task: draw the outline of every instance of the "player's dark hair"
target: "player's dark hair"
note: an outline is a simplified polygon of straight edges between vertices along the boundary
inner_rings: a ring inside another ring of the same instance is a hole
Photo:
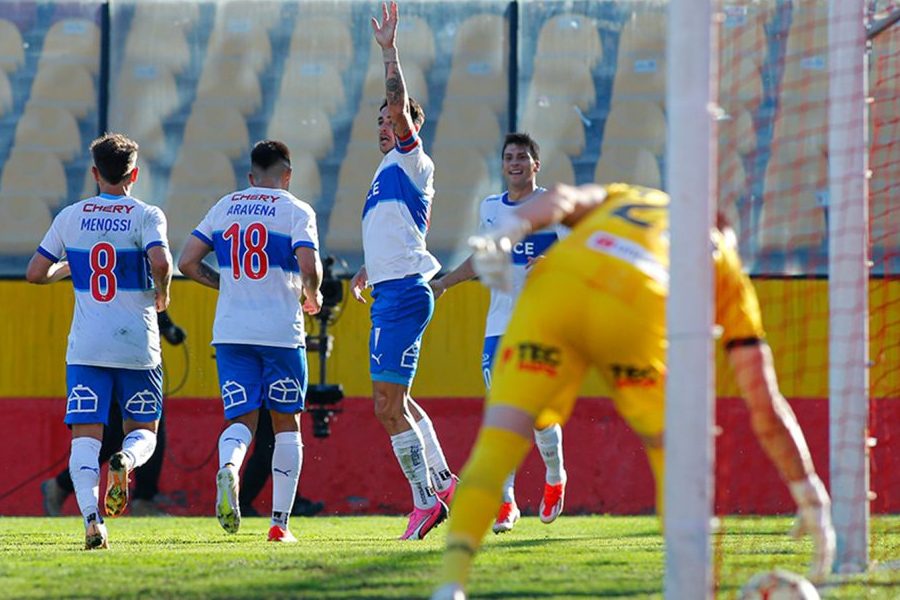
[[[506,134],[501,152],[501,157],[502,157],[508,145],[518,145],[527,148],[529,154],[534,161],[540,161],[540,149],[537,143],[528,133],[520,132],[515,132]]]
[[[89,147],[94,164],[97,168],[103,180],[112,185],[120,184],[135,168],[139,146],[136,142],[119,133],[107,133],[92,142]]]
[[[417,129],[421,129],[425,121],[425,112],[422,106],[412,97],[408,97],[408,104],[411,118]],[[379,109],[379,112],[387,106],[387,100],[385,99],[382,103]]]
[[[251,152],[251,167],[259,170],[263,172],[267,171],[273,166],[279,163],[289,168],[291,164],[290,152],[287,146],[283,142],[275,140],[261,140],[255,144]]]

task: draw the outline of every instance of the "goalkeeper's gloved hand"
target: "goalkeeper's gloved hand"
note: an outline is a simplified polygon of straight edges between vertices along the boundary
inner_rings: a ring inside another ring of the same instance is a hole
[[[509,293],[513,286],[512,265],[510,255],[515,244],[525,238],[532,229],[531,222],[513,214],[505,217],[491,230],[469,238],[468,243],[473,250],[472,261],[472,266],[484,285]]]
[[[835,554],[836,539],[831,519],[831,502],[823,484],[816,474],[807,478],[789,483],[791,493],[798,506],[798,513],[791,534],[798,538],[810,534],[814,547],[814,555],[809,571],[809,579],[815,583],[823,581],[831,573]]]

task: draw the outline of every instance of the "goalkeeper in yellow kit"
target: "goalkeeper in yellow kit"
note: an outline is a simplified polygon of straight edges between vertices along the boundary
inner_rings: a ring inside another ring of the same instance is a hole
[[[620,184],[573,187],[561,185],[520,209],[491,233],[472,238],[474,268],[486,285],[502,288],[509,285],[509,248],[530,232],[558,222],[573,228],[571,235],[559,243],[532,269],[496,358],[491,389],[481,430],[460,482],[451,513],[441,584],[433,598],[461,598],[473,557],[499,505],[501,485],[507,473],[518,466],[530,448],[532,430],[568,421],[588,367],[595,367],[610,390],[616,409],[643,441],[656,483],[658,512],[662,515],[663,497],[666,330],[665,316],[669,274],[668,195],[656,190]],[[716,323],[722,326],[725,347],[750,414],[753,432],[789,487],[799,508],[797,532],[811,534],[816,548],[810,577],[821,580],[831,569],[835,544],[828,494],[814,469],[806,443],[792,410],[779,391],[770,350],[765,342],[756,293],[742,268],[734,245],[716,229],[711,236],[716,288]]]

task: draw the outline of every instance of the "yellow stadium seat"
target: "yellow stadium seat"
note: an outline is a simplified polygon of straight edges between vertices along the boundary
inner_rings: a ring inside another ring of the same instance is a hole
[[[636,98],[649,100],[661,104],[665,103],[666,83],[666,62],[664,57],[651,57],[629,56],[619,53],[618,64],[613,83],[613,102],[624,99],[628,100]]]
[[[827,3],[809,2],[795,8],[792,14],[792,22],[787,41],[784,60],[784,72],[781,85],[781,97],[783,102],[795,102],[827,99],[828,92],[828,14]]]
[[[31,194],[4,194],[0,207],[0,254],[13,255],[30,255],[34,253],[51,224],[51,215],[46,205]]]
[[[232,19],[218,22],[211,33],[207,48],[207,64],[211,61],[232,60],[250,68],[258,74],[268,66],[272,59],[271,43],[265,25],[244,19]]]
[[[182,148],[186,151],[191,150],[215,150],[221,152],[232,160],[247,154],[250,144],[248,128],[242,115],[236,108],[224,106],[211,106],[195,105],[193,110],[185,126]]]
[[[57,107],[44,107],[28,105],[25,109],[17,124],[15,133],[14,144],[19,149],[40,152],[46,152],[56,155],[61,161],[69,161],[79,155],[82,149],[81,138],[76,120],[67,110]]]
[[[262,93],[260,83],[256,73],[252,67],[238,60],[217,60],[206,62],[198,86],[195,104],[202,106],[218,106],[233,107],[237,109],[244,115],[254,114],[260,107],[262,102]]]
[[[36,106],[55,106],[64,108],[73,114],[76,118],[81,119],[96,109],[98,98],[92,77],[85,67],[78,65],[47,64],[39,68],[32,85],[31,96],[31,102]]]
[[[134,63],[125,63],[119,73],[119,77],[114,80],[115,95],[110,99],[110,114],[119,113],[124,120],[144,122],[145,120],[158,121],[172,114],[181,104],[177,86],[174,75],[164,68],[153,65]]]
[[[188,237],[206,215],[209,210],[224,194],[218,195],[212,195],[201,192],[175,192],[169,194],[164,208],[167,219],[169,244],[174,255],[179,255]]]
[[[280,20],[283,3],[275,1],[259,1],[255,0],[243,1],[238,0],[218,4],[215,20],[215,26],[234,31],[254,28],[260,26],[268,30],[272,29]]]
[[[768,13],[758,5],[736,4],[726,4],[723,8],[725,17],[719,24],[719,88],[720,102],[727,103],[739,102],[755,108],[762,96],[762,87],[761,66],[768,50],[766,37],[763,25]]]
[[[65,19],[55,23],[48,31],[44,41],[40,59],[40,63],[79,64],[88,68],[90,72],[95,74],[99,71],[100,61],[100,30],[94,22],[86,19]]]
[[[506,19],[500,15],[484,13],[470,16],[458,26],[454,40],[453,64],[454,68],[460,66],[467,67],[472,64],[478,64],[483,65],[478,69],[490,72],[504,72],[506,68],[509,49],[508,38],[508,25]]]
[[[741,222],[741,215],[739,209],[739,201],[747,195],[748,188],[746,175],[741,158],[736,152],[720,152],[717,172],[718,178],[718,210],[724,215],[731,226],[738,232],[742,231]]]
[[[330,116],[336,114],[345,108],[346,102],[343,81],[340,74],[334,66],[325,64],[305,62],[298,60],[289,60],[286,64],[280,87],[279,98],[288,99],[298,104],[321,108]]]
[[[57,207],[67,196],[67,183],[65,171],[61,162],[55,155],[43,152],[19,150],[14,147],[3,167],[0,179],[0,196],[14,195],[29,196],[35,200],[39,200],[51,207]]]
[[[478,207],[481,200],[488,195],[499,191],[499,186],[495,189],[487,164],[479,154],[436,150],[434,156],[435,168],[435,195],[428,237],[429,246],[438,251],[458,252],[462,249],[468,236],[476,232],[478,225]]]
[[[287,100],[282,100],[276,104],[267,128],[267,137],[284,141],[292,152],[310,153],[313,157],[319,159],[324,157],[332,151],[334,143],[332,130],[328,116],[322,109],[295,104]]]
[[[363,204],[361,199],[356,203],[352,202],[349,196],[341,196],[342,200],[339,202],[337,198],[329,214],[327,235],[324,243],[330,252],[347,253],[362,252],[362,234],[361,219]]]
[[[454,149],[460,152],[466,152],[473,149],[478,151],[488,160],[499,161],[500,151],[500,145],[503,139],[500,126],[496,116],[488,107],[478,104],[450,104],[440,114],[435,137],[435,153],[440,148],[449,150]]]
[[[642,100],[633,100],[628,102],[620,102],[613,104],[605,124],[602,145],[634,145],[643,147],[651,151],[654,155],[659,156],[663,155],[666,139],[666,119],[658,104]]]
[[[486,62],[472,62],[467,64],[456,64],[452,69],[447,83],[444,107],[449,102],[453,103],[460,102],[479,103],[488,106],[498,115],[506,113],[508,105],[508,76],[505,70],[493,70]]]
[[[6,74],[0,69],[0,116],[7,114],[12,109],[14,100],[13,98],[12,87]]]
[[[348,143],[348,153],[350,148],[364,148],[370,151],[378,151],[378,131],[377,122],[378,114],[377,109],[363,106],[355,116],[351,125],[350,136]]]
[[[292,175],[290,189],[291,193],[316,208],[321,199],[321,180],[318,165],[313,155],[307,152],[295,152],[291,147],[291,155]]]
[[[619,56],[625,55],[650,56],[663,57],[666,51],[667,29],[668,23],[667,16],[664,12],[654,11],[633,12],[630,18],[621,31],[618,49]]]
[[[537,41],[536,60],[552,61],[558,63],[575,64],[587,67],[589,71],[594,69],[602,59],[603,55],[601,42],[596,22],[591,18],[583,15],[573,14],[562,14],[549,19],[541,28]]]
[[[435,58],[435,50],[434,35],[428,23],[421,17],[404,15],[399,22],[397,34],[398,42],[404,48],[411,48],[415,51],[403,54],[402,62],[404,72],[410,66],[414,65],[424,72],[430,70]],[[382,51],[372,35],[371,37],[369,55],[370,65],[380,65],[383,71]]]
[[[169,182],[169,197],[191,194],[198,194],[211,198],[210,203],[236,188],[236,180],[232,162],[224,153],[214,150],[194,150],[187,148],[182,148],[173,166]]]
[[[20,32],[17,26],[12,22],[5,19],[0,19],[0,71],[7,73],[12,73],[18,70],[24,63],[25,58],[24,53],[24,43]]]
[[[371,105],[377,107],[385,100],[385,76],[384,67],[380,64],[372,65],[368,68],[363,86],[361,102],[366,105]],[[407,65],[403,64],[402,70],[408,94],[423,106],[427,111],[429,103],[428,86],[424,75],[419,67],[414,64]]]
[[[751,114],[745,109],[740,109],[735,113],[728,113],[724,119],[718,121],[718,143],[720,152],[726,150],[744,156],[755,150],[757,145],[757,137]]]
[[[333,17],[325,16],[316,16],[305,18],[301,7],[301,14],[292,37],[289,52],[289,57],[308,63],[319,63],[333,66],[342,73],[351,63],[354,55],[354,41],[349,28],[345,22]]]
[[[149,1],[143,0],[135,3],[135,12],[132,20],[133,26],[148,28],[170,29],[174,28],[183,31],[188,31],[195,25],[199,18],[200,8],[200,3],[187,2]]]
[[[580,114],[574,106],[562,104],[530,104],[525,107],[522,119],[522,130],[529,133],[546,151],[561,151],[570,156],[577,156],[581,154],[585,145],[585,133]]]
[[[540,155],[540,168],[537,178],[539,184],[545,187],[549,187],[556,183],[562,183],[573,185],[577,182],[571,160],[565,155],[557,152],[545,153],[542,148]]]
[[[595,168],[594,180],[599,183],[607,183],[624,182],[659,189],[661,188],[661,174],[658,162],[653,153],[645,148],[634,146],[618,146],[610,145],[605,148]]]
[[[330,214],[327,237],[325,243],[330,251],[358,252],[362,249],[361,234],[361,217],[366,195],[371,184],[376,169],[380,163],[382,156],[374,142],[368,147],[350,147],[340,167],[334,203]]]
[[[150,64],[165,68],[174,74],[180,74],[191,61],[191,49],[183,31],[177,27],[149,26],[135,22],[126,40],[124,56],[126,62]]]
[[[528,102],[532,104],[538,102],[567,103],[576,105],[584,112],[590,111],[596,103],[596,92],[593,78],[587,66],[576,61],[546,61],[537,57],[528,95]]]

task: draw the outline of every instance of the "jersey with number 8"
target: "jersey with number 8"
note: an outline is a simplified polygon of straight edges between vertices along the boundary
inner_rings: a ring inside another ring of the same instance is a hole
[[[294,251],[299,247],[318,248],[318,240],[315,213],[311,207],[284,190],[252,187],[225,196],[216,203],[192,233],[215,251],[221,274],[219,294],[213,333],[213,344],[248,344],[281,347],[298,347],[304,344],[303,318],[299,300],[302,290],[298,263]]]
[[[130,197],[101,194],[65,208],[57,215],[37,251],[54,262],[68,258],[75,292],[75,309],[68,342],[66,364],[137,369],[153,368],[161,363],[159,336],[154,305],[155,294],[146,253],[149,248],[158,245],[167,246],[165,216],[159,208]]]

